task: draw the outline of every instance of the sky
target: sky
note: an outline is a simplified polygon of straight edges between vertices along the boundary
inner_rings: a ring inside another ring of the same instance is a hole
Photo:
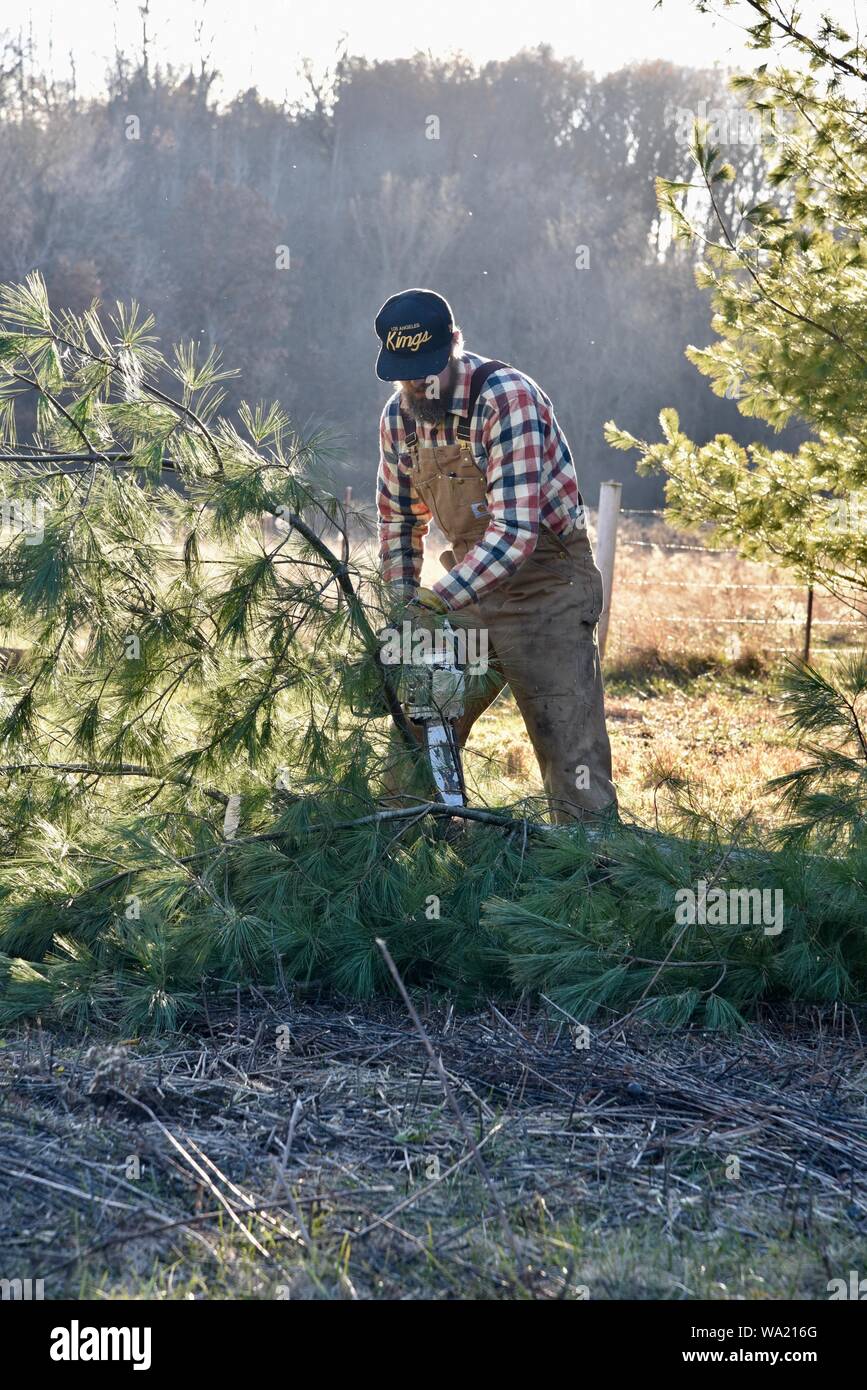
[[[352,53],[385,60],[428,50],[439,56],[459,49],[477,62],[506,58],[522,48],[549,42],[559,55],[581,58],[593,72],[609,71],[631,62],[662,58],[684,65],[738,67],[759,61],[745,46],[743,27],[732,12],[718,19],[698,14],[690,0],[664,0],[660,9],[653,0],[431,0],[401,5],[398,0],[218,0],[148,0],[152,57],[186,67],[201,49],[222,75],[219,94],[225,98],[253,86],[277,101],[301,96],[300,62],[308,57],[318,73],[328,67],[342,38]],[[115,43],[132,55],[141,48],[141,0],[27,0],[15,9],[16,23],[0,17],[0,30],[30,32],[40,66],[58,78],[68,77],[73,55],[78,89],[83,96],[100,92]],[[842,22],[851,25],[857,4],[867,19],[866,0],[802,0],[801,8],[806,20],[827,9]]]

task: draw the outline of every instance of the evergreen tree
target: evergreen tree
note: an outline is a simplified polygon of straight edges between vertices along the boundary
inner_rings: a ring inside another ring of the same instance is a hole
[[[771,559],[859,606],[867,583],[867,400],[863,386],[867,369],[867,105],[867,48],[827,18],[808,33],[797,13],[768,0],[746,0],[755,21],[750,30],[754,47],[793,53],[795,64],[762,62],[753,74],[734,78],[732,88],[761,122],[769,167],[766,197],[739,201],[735,217],[724,214],[720,193],[739,176],[704,123],[696,122],[692,148],[698,178],[689,183],[658,180],[658,202],[675,235],[703,251],[696,279],[711,290],[717,340],[707,348],[690,347],[687,355],[708,378],[716,395],[734,397],[741,412],[779,429],[794,420],[809,426],[809,438],[793,453],[756,443],[744,448],[725,433],[702,445],[683,434],[675,409],[662,411],[663,441],[649,444],[609,423],[605,434],[615,448],[641,450],[640,471],[664,470],[669,516],[680,527],[711,523],[715,538],[754,558]],[[705,237],[708,205],[716,217],[717,236]]]

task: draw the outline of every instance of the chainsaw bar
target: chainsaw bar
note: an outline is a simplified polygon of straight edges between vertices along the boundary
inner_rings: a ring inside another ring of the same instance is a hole
[[[445,805],[458,807],[467,805],[462,763],[454,723],[463,714],[464,674],[444,647],[439,651],[432,651],[414,673],[412,694],[406,705],[408,717],[422,729],[424,746],[439,798]],[[450,624],[444,619],[442,630],[451,643],[455,635]]]
[[[451,723],[426,721],[423,726],[425,734],[425,747],[439,796],[443,803],[450,806],[465,806],[467,802],[460,752]]]

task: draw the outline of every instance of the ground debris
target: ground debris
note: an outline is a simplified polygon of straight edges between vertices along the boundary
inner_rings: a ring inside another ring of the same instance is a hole
[[[47,1298],[95,1285],[110,1295],[147,1284],[150,1296],[199,1296],[215,1286],[249,1297],[582,1297],[589,1280],[597,1296],[681,1296],[679,1279],[648,1271],[645,1285],[631,1293],[606,1270],[603,1254],[651,1223],[662,1241],[709,1244],[731,1235],[762,1247],[786,1235],[814,1236],[816,1268],[827,1270],[829,1231],[863,1246],[867,1223],[867,1115],[864,1103],[867,1054],[852,1016],[841,1011],[766,1018],[762,1026],[735,1039],[693,1031],[668,1034],[633,1023],[579,1049],[564,1019],[524,1006],[459,1015],[431,1003],[420,1012],[476,1147],[483,1155],[525,1267],[518,1271],[499,1237],[496,1214],[428,1057],[399,1004],[345,1007],[256,990],[227,1005],[210,1004],[208,1033],[157,1040],[76,1039],[22,1026],[0,1050],[0,1134],[6,1178],[0,1201],[0,1242],[4,1266],[45,1278]]]

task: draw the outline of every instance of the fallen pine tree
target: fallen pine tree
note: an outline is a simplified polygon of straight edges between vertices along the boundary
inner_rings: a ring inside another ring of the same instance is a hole
[[[237,420],[220,416],[222,367],[180,346],[168,360],[158,352],[150,320],[119,307],[113,316],[53,314],[38,275],[0,294],[1,485],[8,516],[0,563],[0,629],[22,657],[0,677],[0,975],[0,1021],[50,1015],[80,1027],[112,1021],[126,1031],[173,1030],[197,1016],[206,988],[264,981],[324,986],[358,999],[394,988],[379,938],[408,986],[448,992],[460,1001],[532,990],[576,1023],[603,1027],[627,1013],[669,1024],[735,1029],[765,1001],[861,1002],[867,990],[867,846],[862,823],[867,762],[859,717],[867,664],[851,660],[836,687],[808,668],[791,674],[791,717],[803,732],[824,736],[812,749],[813,763],[782,786],[793,819],[774,847],[758,825],[718,826],[686,809],[682,835],[658,836],[621,824],[594,833],[548,825],[538,801],[507,808],[469,807],[463,832],[444,838],[431,832],[447,811],[424,797],[407,807],[381,804],[391,723],[416,757],[393,683],[379,662],[376,633],[389,613],[389,598],[349,542],[346,517],[320,473],[328,441],[302,438],[277,406],[242,406]],[[35,408],[33,444],[17,444],[16,417]],[[770,919],[730,910],[770,893]],[[271,542],[263,539],[261,518],[270,512],[284,527]]]

